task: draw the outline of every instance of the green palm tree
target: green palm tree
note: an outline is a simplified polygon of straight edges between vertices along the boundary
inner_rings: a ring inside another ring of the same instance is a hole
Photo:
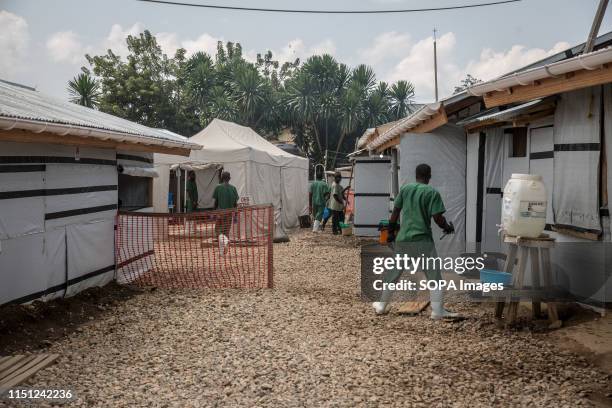
[[[301,70],[292,78],[287,82],[285,94],[284,103],[287,107],[291,121],[298,126],[311,128],[314,133],[312,138],[320,154],[322,149],[318,134],[316,121],[318,106],[318,102],[315,81],[312,77],[303,70]]]
[[[391,106],[391,115],[393,120],[397,120],[404,117],[408,113],[410,112],[410,105],[412,105],[414,98],[414,85],[407,81],[401,80],[392,85],[390,92]]]
[[[205,113],[201,116],[200,121],[202,126],[206,126],[215,118],[230,121],[236,120],[237,112],[236,106],[225,89],[221,86],[216,86],[211,89],[207,103]]]
[[[374,127],[384,123],[388,121],[388,116],[389,106],[387,101],[381,93],[377,92],[373,92],[369,97],[365,104],[364,110],[365,120],[365,124],[367,128]]]
[[[79,74],[68,82],[68,91],[70,95],[70,102],[91,108],[96,108],[99,104],[99,99],[101,95],[99,83],[86,72],[85,72]]]
[[[376,83],[376,77],[374,72],[372,68],[366,65],[362,64],[353,69],[351,83],[355,83],[359,85],[365,93],[370,92]]]
[[[351,83],[340,101],[340,136],[329,167],[334,169],[338,154],[347,135],[355,131],[357,128],[362,118],[363,112],[363,91],[360,83]]]
[[[216,80],[216,75],[212,58],[203,52],[196,52],[186,63],[187,89],[189,94],[196,104],[200,107],[204,106],[211,89],[214,85]]]
[[[251,125],[256,122],[255,116],[259,106],[265,102],[267,90],[263,79],[255,67],[248,65],[240,68],[236,70],[234,79],[231,83],[231,87],[234,100],[238,109],[239,116],[244,124]]]

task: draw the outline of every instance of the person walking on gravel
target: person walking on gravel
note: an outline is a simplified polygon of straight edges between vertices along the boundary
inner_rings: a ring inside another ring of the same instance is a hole
[[[425,257],[437,257],[435,245],[432,234],[431,219],[447,234],[454,233],[454,227],[452,223],[448,223],[444,216],[445,208],[439,192],[428,184],[431,178],[431,167],[426,164],[419,164],[415,170],[416,182],[403,185],[394,201],[394,209],[389,221],[389,231],[388,242],[395,242],[395,253],[402,255],[407,255],[412,258]],[[431,313],[431,319],[456,318],[458,314],[447,311],[443,305],[443,290],[438,288],[430,291]],[[389,309],[389,302],[392,292],[384,291],[380,302],[374,302],[373,306],[377,314],[386,314]],[[423,268],[428,280],[441,281],[441,272],[434,263],[428,268]],[[402,269],[389,270],[385,280],[389,282],[396,282],[402,274]],[[401,215],[401,225],[396,238],[397,223]]]
[[[342,188],[341,181],[342,177],[340,173],[336,172],[334,175],[334,181],[331,187],[329,202],[328,206],[332,213],[332,231],[335,236],[341,233],[340,223],[342,218],[343,213],[345,204],[344,197],[344,189]]]
[[[186,184],[187,200],[187,212],[193,212],[197,210],[198,202],[198,191],[196,181],[196,173],[192,170],[188,172],[188,179]]]
[[[231,176],[229,172],[225,171],[221,173],[221,183],[217,185],[213,193],[214,205],[214,210],[227,210],[236,208],[239,197],[237,190],[234,186],[229,183]],[[232,223],[232,211],[223,211],[221,214],[217,215],[217,221],[215,231],[217,236],[224,235],[227,239]]]
[[[323,176],[322,172],[316,174],[316,180],[310,185],[309,192],[309,207],[310,213],[313,217],[314,220],[313,225],[313,232],[319,232],[323,215],[330,192],[330,189],[327,183],[322,180]]]

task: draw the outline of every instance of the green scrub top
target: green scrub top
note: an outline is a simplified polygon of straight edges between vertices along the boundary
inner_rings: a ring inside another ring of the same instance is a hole
[[[188,211],[192,211],[196,209],[197,207],[198,198],[198,194],[197,185],[195,181],[191,180],[187,180],[186,189],[187,197],[187,209]],[[192,197],[194,198],[192,201]]]
[[[418,183],[410,183],[401,187],[398,195],[394,201],[395,208],[401,209],[401,225],[400,230],[396,238],[397,242],[408,242],[433,241],[431,225],[431,219],[433,215],[444,213],[445,209],[442,199],[438,191],[426,184]]]
[[[215,187],[214,191],[213,196],[217,203],[217,209],[226,209],[235,208],[236,204],[238,200],[239,196],[236,189],[233,185],[229,184],[222,183]]]
[[[334,197],[335,193],[342,201],[343,199],[343,187],[338,183],[334,182],[332,185],[330,193],[329,203],[328,207],[332,210],[337,211],[342,211],[344,208],[343,204],[339,203]]]
[[[330,190],[330,189],[327,183],[321,180],[315,180],[310,186],[309,191],[312,195],[312,206],[326,206],[326,201],[325,196]]]

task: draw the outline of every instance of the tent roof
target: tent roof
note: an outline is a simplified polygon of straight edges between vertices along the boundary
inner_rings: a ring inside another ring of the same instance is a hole
[[[211,163],[225,163],[251,161],[282,167],[291,167],[308,168],[308,159],[296,156],[284,151],[266,140],[250,128],[215,118],[207,127],[188,140],[206,147],[202,150],[192,152],[189,160],[193,161]]]

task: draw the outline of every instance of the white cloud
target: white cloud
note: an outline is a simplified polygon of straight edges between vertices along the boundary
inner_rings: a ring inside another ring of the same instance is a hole
[[[20,69],[22,60],[25,56],[28,47],[29,37],[28,25],[25,19],[19,16],[0,9],[0,78],[11,73],[16,72]]]
[[[76,33],[69,31],[55,32],[47,41],[46,44],[47,53],[52,60],[56,62],[62,62],[77,63],[82,61],[84,54],[82,45]]]
[[[127,35],[137,35],[143,32],[145,29],[142,23],[137,22],[130,27],[123,28],[120,24],[113,24],[108,35],[103,42],[104,54],[109,48],[116,54],[124,57],[128,55],[128,50],[126,41]]]
[[[358,54],[362,61],[371,64],[382,79],[392,82],[403,79],[414,83],[417,101],[428,102],[434,99],[434,83],[433,40],[431,36],[413,43],[408,34],[393,32],[387,32],[377,36],[369,47],[359,50]],[[477,59],[473,59],[463,64],[456,62],[457,38],[453,32],[447,32],[437,39],[438,69],[438,81],[440,97],[450,96],[455,88],[468,73],[482,80],[490,80],[506,73],[567,49],[570,45],[565,42],[559,42],[550,49],[530,48],[520,45],[515,45],[506,50],[499,51],[488,48],[482,50]]]
[[[302,61],[304,61],[309,57],[316,54],[319,55],[325,54],[336,55],[336,45],[332,40],[328,39],[318,43],[313,44],[309,46],[301,38],[297,38],[291,40],[279,50],[271,49],[274,60],[278,60],[281,65],[285,62],[292,62],[298,58]],[[264,53],[268,49],[256,51],[252,49],[245,54],[246,60],[255,61],[257,52]]]
[[[358,54],[364,63],[371,64],[376,64],[382,60],[401,57],[409,52],[412,45],[410,35],[406,33],[399,33],[394,31],[392,32],[386,32],[379,35],[374,39],[372,45],[367,48],[358,50]]]
[[[159,45],[164,53],[172,57],[176,51],[180,46],[177,34],[175,33],[161,32],[156,34],[156,38]]]
[[[393,82],[399,80],[408,80],[414,84],[416,96],[419,101],[429,101],[434,99],[434,72],[433,49],[433,38],[429,37],[415,43],[410,46],[406,56],[399,61],[393,68],[388,76],[388,81]],[[438,76],[440,96],[450,95],[452,88],[461,79],[461,69],[453,63],[452,55],[456,44],[456,38],[453,32],[449,32],[438,38],[437,43],[438,67]]]
[[[204,33],[194,40],[189,39],[181,41],[181,45],[186,51],[186,55],[189,56],[199,51],[205,52],[209,54],[214,56],[216,53],[217,45],[218,41],[222,41],[222,38],[218,38],[206,33]]]
[[[538,48],[529,49],[521,45],[514,45],[507,51],[498,52],[487,48],[482,51],[478,60],[469,62],[466,67],[465,72],[485,81],[498,77],[509,72],[565,50],[571,46],[566,42],[557,42],[550,50],[546,50]]]

